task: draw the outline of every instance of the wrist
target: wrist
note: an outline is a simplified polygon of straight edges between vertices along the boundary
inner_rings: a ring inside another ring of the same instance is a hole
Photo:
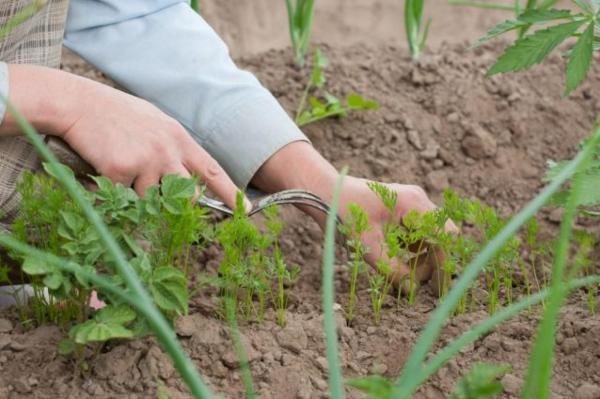
[[[271,156],[260,168],[252,180],[252,184],[263,191],[269,193],[292,189],[302,189],[315,194],[329,202],[331,198],[338,173],[336,169],[318,153],[310,143],[302,141],[297,141],[287,145]]]
[[[82,113],[81,97],[87,89],[86,80],[64,72],[43,67],[28,65],[9,65],[9,100],[14,107],[21,112],[30,123],[42,134],[61,136],[72,126]],[[20,132],[19,128],[11,115],[7,114],[2,124],[2,130],[9,132]]]

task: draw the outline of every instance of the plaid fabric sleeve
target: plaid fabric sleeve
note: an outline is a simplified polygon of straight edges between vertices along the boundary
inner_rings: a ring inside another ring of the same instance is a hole
[[[7,64],[3,62],[0,62],[0,124],[4,120],[4,116],[6,112],[6,103],[5,101],[8,97],[8,88],[9,84],[8,69]]]

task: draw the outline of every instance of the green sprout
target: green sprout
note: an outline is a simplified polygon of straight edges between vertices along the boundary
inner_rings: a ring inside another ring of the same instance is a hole
[[[293,49],[295,62],[300,67],[304,66],[307,51],[309,47],[314,13],[315,0],[286,0],[286,8],[288,17],[289,33]]]
[[[418,59],[425,46],[431,22],[429,18],[423,27],[423,18],[424,0],[405,0],[404,18],[406,34],[411,55],[414,61]]]
[[[328,64],[328,60],[323,54],[320,49],[316,48],[314,53],[313,60],[313,65],[310,78],[302,94],[295,116],[295,121],[300,127],[324,119],[332,117],[344,117],[353,111],[378,109],[379,105],[376,101],[366,99],[356,93],[349,94],[346,98],[345,104],[335,96],[327,91],[325,87],[326,79],[324,74],[324,70]],[[314,90],[323,92],[322,98],[308,95]]]

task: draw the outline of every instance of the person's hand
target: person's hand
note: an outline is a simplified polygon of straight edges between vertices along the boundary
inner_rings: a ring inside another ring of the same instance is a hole
[[[147,187],[159,184],[162,176],[172,174],[188,177],[196,175],[220,198],[229,206],[235,206],[235,200],[238,189],[218,163],[200,146],[193,139],[179,123],[148,102],[105,86],[95,86],[88,95],[92,104],[61,136],[80,156],[93,166],[98,173],[126,186],[133,186],[138,194],[143,195]]]
[[[308,143],[298,142],[288,145],[271,157],[263,166],[254,178],[253,183],[263,190],[271,192],[294,188],[307,189],[330,203],[338,172]],[[371,228],[362,238],[363,243],[368,250],[365,260],[374,267],[379,259],[388,260],[392,267],[391,279],[397,286],[409,273],[409,268],[396,260],[385,259],[383,225],[390,220],[389,212],[378,197],[369,188],[366,180],[349,176],[345,178],[340,196],[340,215],[343,220],[347,214],[349,205],[355,203],[361,206],[368,215]],[[400,222],[403,217],[412,210],[423,213],[434,210],[436,206],[420,186],[397,184],[385,184],[397,194],[397,206],[393,222]],[[442,264],[444,255],[440,249],[427,246],[427,256],[419,256],[419,263],[416,268],[417,280],[423,282],[439,276],[433,272],[435,267]],[[314,218],[323,229],[326,219],[325,215],[311,208],[300,208]],[[449,220],[445,226],[448,231],[457,232],[457,227]]]
[[[40,132],[60,137],[100,174],[128,187],[132,186],[141,196],[149,186],[158,184],[163,176],[173,174],[187,177],[194,175],[200,178],[212,192],[230,207],[234,207],[238,189],[223,169],[188,133],[177,121],[164,113],[149,102],[93,81],[63,72],[41,67],[25,65],[9,65],[10,91],[10,100]],[[0,127],[0,134],[13,134],[20,129],[8,114]]]

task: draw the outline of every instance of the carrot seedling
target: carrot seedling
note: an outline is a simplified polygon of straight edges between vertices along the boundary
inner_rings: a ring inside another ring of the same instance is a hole
[[[356,204],[349,204],[349,214],[347,218],[339,228],[346,238],[346,243],[350,251],[350,258],[349,262],[350,274],[350,284],[348,300],[347,319],[349,324],[353,322],[355,308],[357,301],[357,291],[359,276],[366,271],[366,263],[363,259],[367,252],[367,248],[363,245],[361,240],[364,233],[370,230],[368,215],[361,207]]]
[[[344,117],[353,111],[378,109],[379,105],[376,101],[367,99],[356,93],[352,93],[347,96],[344,103],[339,98],[328,92],[325,87],[326,79],[324,74],[324,70],[328,64],[328,60],[318,48],[314,51],[313,62],[310,78],[302,94],[295,116],[295,121],[300,127],[324,119],[332,117]],[[319,96],[309,96],[310,92],[318,92]]]

